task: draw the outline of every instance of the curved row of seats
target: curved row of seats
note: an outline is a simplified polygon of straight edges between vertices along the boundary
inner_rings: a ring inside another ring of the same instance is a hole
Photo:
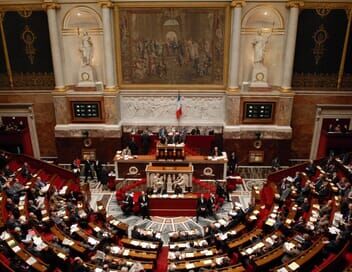
[[[91,211],[79,189],[78,182],[71,173],[57,167],[23,156],[9,156],[9,166],[24,189],[20,193],[16,209],[19,210],[18,218],[34,222],[30,229],[32,240],[29,244],[14,230],[8,228],[8,219],[12,219],[7,210],[8,200],[7,193],[3,191],[0,199],[1,205],[0,227],[2,231],[1,244],[4,249],[0,255],[0,265],[9,271],[85,271],[75,269],[81,267],[89,271],[105,271],[109,268],[118,270],[124,267],[132,267],[137,260],[146,271],[156,269],[156,263],[161,246],[160,235],[139,232],[139,239],[126,237],[128,226],[113,218],[106,218],[106,213],[102,213]],[[317,232],[317,224],[322,218],[319,213],[330,199],[334,205],[328,214],[328,226],[331,227],[335,217],[335,212],[341,209],[341,197],[334,189],[334,184],[330,184],[330,194],[328,198],[321,198],[313,193],[309,195],[309,208],[303,217],[301,206],[297,204],[298,191],[292,190],[289,196],[283,202],[280,196],[281,180],[293,175],[298,171],[304,176],[306,165],[300,165],[268,176],[268,182],[261,191],[253,187],[253,202],[250,208],[246,211],[235,205],[233,211],[205,229],[205,237],[180,241],[174,240],[169,247],[170,253],[168,263],[169,270],[177,271],[206,269],[212,271],[329,271],[338,264],[348,271],[350,264],[346,263],[350,248],[349,240],[343,242],[336,252],[327,251],[327,242],[335,235]],[[33,191],[37,190],[39,195],[45,199],[40,209],[42,221],[35,223],[37,216],[33,216],[31,200]],[[283,248],[304,244],[302,236],[306,233],[311,234],[311,243],[297,254],[289,256]],[[321,172],[325,171],[326,161],[319,161],[315,164],[320,165],[315,176],[302,179],[303,185],[309,178],[313,185]],[[40,246],[50,248],[55,254],[55,262],[50,254],[36,254],[34,239]],[[29,179],[21,177],[21,168],[24,162],[28,163],[32,175]],[[39,191],[36,181],[37,176],[50,185],[45,193]],[[338,159],[333,161],[341,179],[346,173]],[[194,250],[201,240],[207,240],[200,249]],[[16,264],[12,259],[16,255]]]

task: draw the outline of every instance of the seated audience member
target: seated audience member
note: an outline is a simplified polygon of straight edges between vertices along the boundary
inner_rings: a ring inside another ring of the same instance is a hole
[[[27,162],[24,162],[24,163],[21,170],[21,176],[27,179],[30,179],[32,176],[31,172],[29,168],[29,166]]]
[[[206,217],[207,215],[207,201],[204,197],[204,196],[203,192],[200,197],[197,201],[197,213],[196,220],[198,223],[199,216]]]
[[[198,127],[196,127],[191,130],[191,135],[200,135],[200,131]]]
[[[4,169],[4,174],[7,178],[12,177],[14,177],[14,174],[12,170],[11,170],[9,165],[6,165]]]
[[[310,160],[309,163],[305,169],[306,172],[309,178],[313,178],[311,177],[315,176],[317,168],[316,169],[316,165],[315,165],[313,160]]]

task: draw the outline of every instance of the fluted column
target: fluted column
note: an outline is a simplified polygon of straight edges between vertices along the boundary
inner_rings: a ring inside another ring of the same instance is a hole
[[[49,30],[50,37],[51,49],[53,65],[55,81],[55,89],[60,90],[64,90],[65,86],[64,79],[62,61],[60,43],[58,27],[57,22],[56,10],[61,6],[53,1],[44,1],[43,7],[47,10]]]
[[[297,31],[298,20],[299,12],[299,8],[305,4],[301,1],[289,1],[288,6],[290,9],[289,19],[287,28],[285,54],[283,62],[283,70],[282,83],[281,85],[282,89],[290,89],[291,87],[292,78],[294,61],[295,50]]]
[[[239,66],[240,46],[240,42],[241,22],[242,8],[245,2],[246,1],[240,0],[235,0],[231,2],[232,12],[231,34],[230,57],[229,65],[228,86],[228,90],[234,90],[238,89],[239,85],[238,80]]]
[[[114,64],[113,43],[113,39],[111,21],[111,9],[114,5],[109,1],[100,1],[102,12],[103,25],[104,37],[103,42],[104,40],[104,52],[106,83],[106,89],[114,89],[116,85],[115,77]]]

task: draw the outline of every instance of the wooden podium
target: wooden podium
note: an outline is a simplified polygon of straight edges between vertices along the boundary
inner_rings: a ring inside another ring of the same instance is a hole
[[[161,144],[159,141],[156,146],[156,159],[159,160],[183,160],[185,159],[185,155],[184,148],[185,147],[184,143],[178,144]]]

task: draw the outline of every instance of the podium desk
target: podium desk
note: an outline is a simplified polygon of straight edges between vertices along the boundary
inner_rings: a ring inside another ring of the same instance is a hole
[[[182,216],[195,216],[196,214],[197,200],[198,198],[196,194],[188,193],[180,196],[176,195],[153,195],[149,197],[149,209],[150,215],[155,216],[167,216],[171,217]]]
[[[146,177],[146,167],[150,162],[154,165],[171,166],[187,166],[191,163],[194,169],[193,176],[199,179],[208,179],[225,180],[226,176],[227,162],[228,161],[225,152],[222,157],[214,158],[210,158],[206,156],[185,156],[185,160],[157,160],[155,155],[144,155],[132,156],[127,158],[119,156],[115,156],[114,161],[116,174],[115,179],[117,180],[121,178],[142,178]]]
[[[185,145],[183,144],[161,144],[159,141],[156,146],[156,159],[160,160],[164,159],[165,160],[184,160],[185,158],[185,153],[184,149]]]

